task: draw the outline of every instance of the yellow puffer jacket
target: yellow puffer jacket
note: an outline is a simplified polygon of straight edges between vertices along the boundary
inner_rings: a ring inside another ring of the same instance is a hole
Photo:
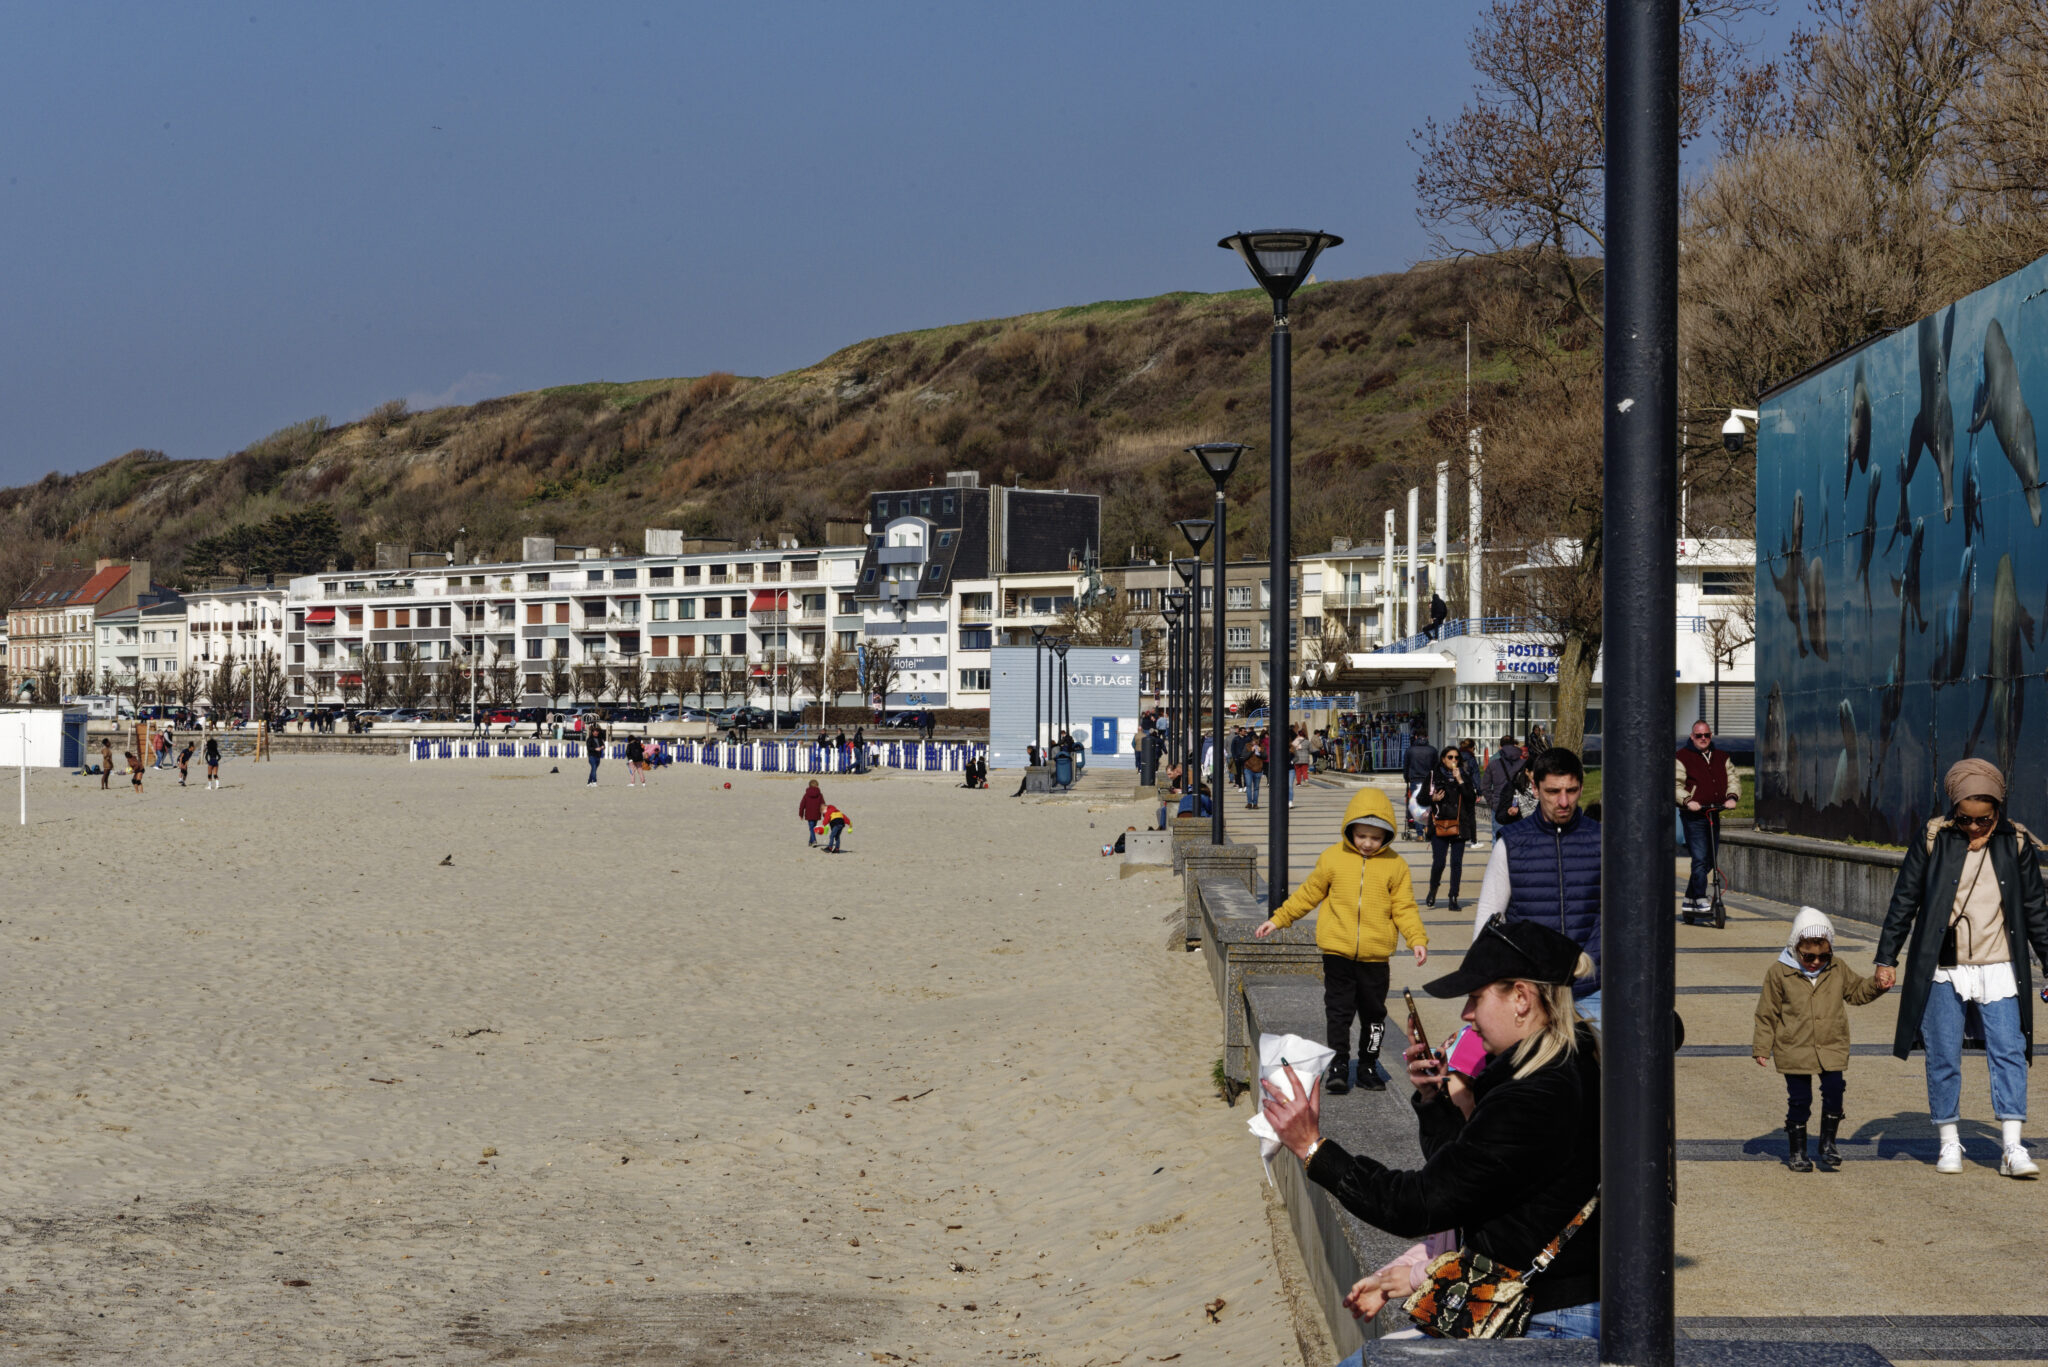
[[[1428,940],[1413,894],[1411,874],[1406,860],[1388,846],[1367,857],[1349,841],[1348,827],[1363,817],[1377,817],[1394,827],[1392,806],[1385,792],[1369,786],[1360,790],[1348,804],[1340,831],[1340,841],[1323,851],[1312,873],[1270,918],[1281,929],[1321,907],[1315,938],[1323,953],[1365,961],[1387,961],[1404,938],[1410,946],[1427,946]]]

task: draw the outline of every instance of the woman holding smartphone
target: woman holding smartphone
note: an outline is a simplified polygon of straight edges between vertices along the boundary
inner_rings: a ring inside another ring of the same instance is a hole
[[[1600,1184],[1598,1039],[1573,1010],[1571,984],[1589,969],[1576,942],[1539,924],[1495,919],[1487,923],[1456,972],[1424,986],[1435,998],[1466,997],[1463,1017],[1482,1038],[1491,1061],[1471,1083],[1445,1076],[1443,1064],[1424,1044],[1412,1044],[1407,1052],[1425,1162],[1420,1171],[1396,1171],[1319,1135],[1320,1087],[1300,1088],[1291,1097],[1263,1082],[1265,1115],[1284,1144],[1304,1162],[1306,1173],[1358,1218],[1398,1237],[1418,1238],[1449,1228],[1463,1231],[1466,1250],[1524,1273],[1585,1209]],[[1597,1208],[1526,1288],[1535,1312],[1526,1331],[1530,1337],[1598,1338],[1599,1229]],[[1415,1289],[1418,1266],[1396,1264],[1356,1285],[1347,1301],[1360,1317],[1373,1316],[1389,1300]]]

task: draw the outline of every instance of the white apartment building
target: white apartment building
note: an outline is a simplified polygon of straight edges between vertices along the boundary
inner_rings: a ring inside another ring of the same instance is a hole
[[[284,585],[237,584],[200,589],[183,594],[186,612],[184,662],[209,670],[228,660],[245,664],[267,652],[281,662],[287,658],[286,606],[290,590]]]
[[[527,537],[519,562],[465,563],[452,554],[381,547],[375,568],[306,576],[293,580],[287,612],[287,668],[295,701],[311,705],[358,701],[366,664],[390,671],[409,651],[435,675],[447,669],[509,669],[521,706],[543,706],[565,698],[610,695],[617,670],[639,665],[646,680],[645,695],[735,702],[790,697],[799,689],[794,670],[856,647],[862,623],[851,599],[862,546],[733,549],[686,540],[677,532],[649,529],[643,555],[561,544],[548,537]],[[566,674],[571,687],[551,695]]]
[[[140,688],[143,703],[169,702],[175,697],[179,676],[187,661],[187,607],[182,599],[168,595],[164,600],[149,605],[119,609],[97,619],[97,679],[104,683],[110,676],[115,687],[122,690]]]

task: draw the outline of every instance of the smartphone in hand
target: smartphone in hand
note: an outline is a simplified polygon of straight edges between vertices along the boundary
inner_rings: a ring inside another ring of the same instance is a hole
[[[1407,1030],[1411,1043],[1428,1048],[1428,1042],[1411,989],[1403,988],[1403,996],[1407,1011]]]

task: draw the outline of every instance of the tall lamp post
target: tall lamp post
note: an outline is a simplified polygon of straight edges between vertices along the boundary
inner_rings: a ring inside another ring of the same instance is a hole
[[[1291,417],[1291,338],[1286,303],[1307,279],[1321,251],[1342,244],[1342,238],[1316,230],[1261,230],[1238,233],[1220,240],[1218,246],[1236,251],[1273,302],[1274,321],[1271,340],[1271,466],[1270,563],[1269,726],[1275,764],[1285,764],[1284,732],[1289,716],[1290,621],[1293,605],[1289,590],[1291,558],[1290,449]],[[1288,805],[1277,790],[1269,803],[1268,900],[1272,910],[1282,906],[1288,891]]]
[[[1213,534],[1213,585],[1211,683],[1211,725],[1217,741],[1211,777],[1212,815],[1212,842],[1220,846],[1224,843],[1224,822],[1222,804],[1224,773],[1225,610],[1226,586],[1226,508],[1223,487],[1247,448],[1242,443],[1206,443],[1187,448],[1200,462],[1214,483]]]
[[[1181,700],[1182,676],[1181,659],[1185,636],[1184,622],[1186,611],[1187,595],[1185,589],[1169,589],[1162,596],[1167,605],[1166,615],[1169,627],[1168,674],[1167,683],[1169,732],[1169,756],[1172,763],[1180,765],[1184,757],[1181,742],[1183,716]]]
[[[1202,763],[1203,728],[1202,723],[1203,678],[1206,667],[1202,651],[1202,580],[1201,551],[1212,535],[1214,523],[1207,519],[1185,519],[1174,524],[1196,555],[1190,559],[1190,607],[1193,625],[1189,650],[1191,659],[1190,716],[1196,768],[1199,773],[1205,768]],[[1223,842],[1216,824],[1221,812],[1220,791],[1211,779],[1212,842],[1219,845]],[[1221,740],[1219,732],[1215,744],[1220,754]],[[1215,594],[1220,598],[1220,589],[1212,589]]]
[[[1068,714],[1069,697],[1065,662],[1070,643],[1067,638],[1058,638],[1051,642],[1051,648],[1057,658],[1057,670],[1053,695],[1054,699],[1053,710],[1057,719],[1054,724],[1054,733],[1059,737],[1062,753],[1066,748],[1066,742],[1070,735],[1070,718]]]
[[[1047,629],[1043,626],[1035,626],[1031,630],[1034,649],[1034,727],[1026,757],[1037,754],[1038,763],[1042,765],[1046,761],[1041,741],[1040,710],[1044,695],[1042,671],[1044,644]]]
[[[1177,719],[1184,737],[1183,754],[1190,773],[1198,776],[1200,771],[1199,724],[1193,699],[1200,697],[1199,633],[1201,616],[1199,558],[1183,557],[1171,562],[1186,592],[1182,649],[1184,665],[1181,676],[1180,706],[1177,710]]]
[[[1663,1367],[1674,1361],[1674,1037],[1675,943],[1668,864],[1673,852],[1668,750],[1674,706],[1677,465],[1672,455],[1680,429],[1677,395],[1680,14],[1668,0],[1610,0],[1606,7],[1606,245],[1604,393],[1629,399],[1604,404],[1603,479],[1607,534],[1603,572],[1606,722],[1602,867],[1603,1016],[1602,1119],[1601,1362]]]

